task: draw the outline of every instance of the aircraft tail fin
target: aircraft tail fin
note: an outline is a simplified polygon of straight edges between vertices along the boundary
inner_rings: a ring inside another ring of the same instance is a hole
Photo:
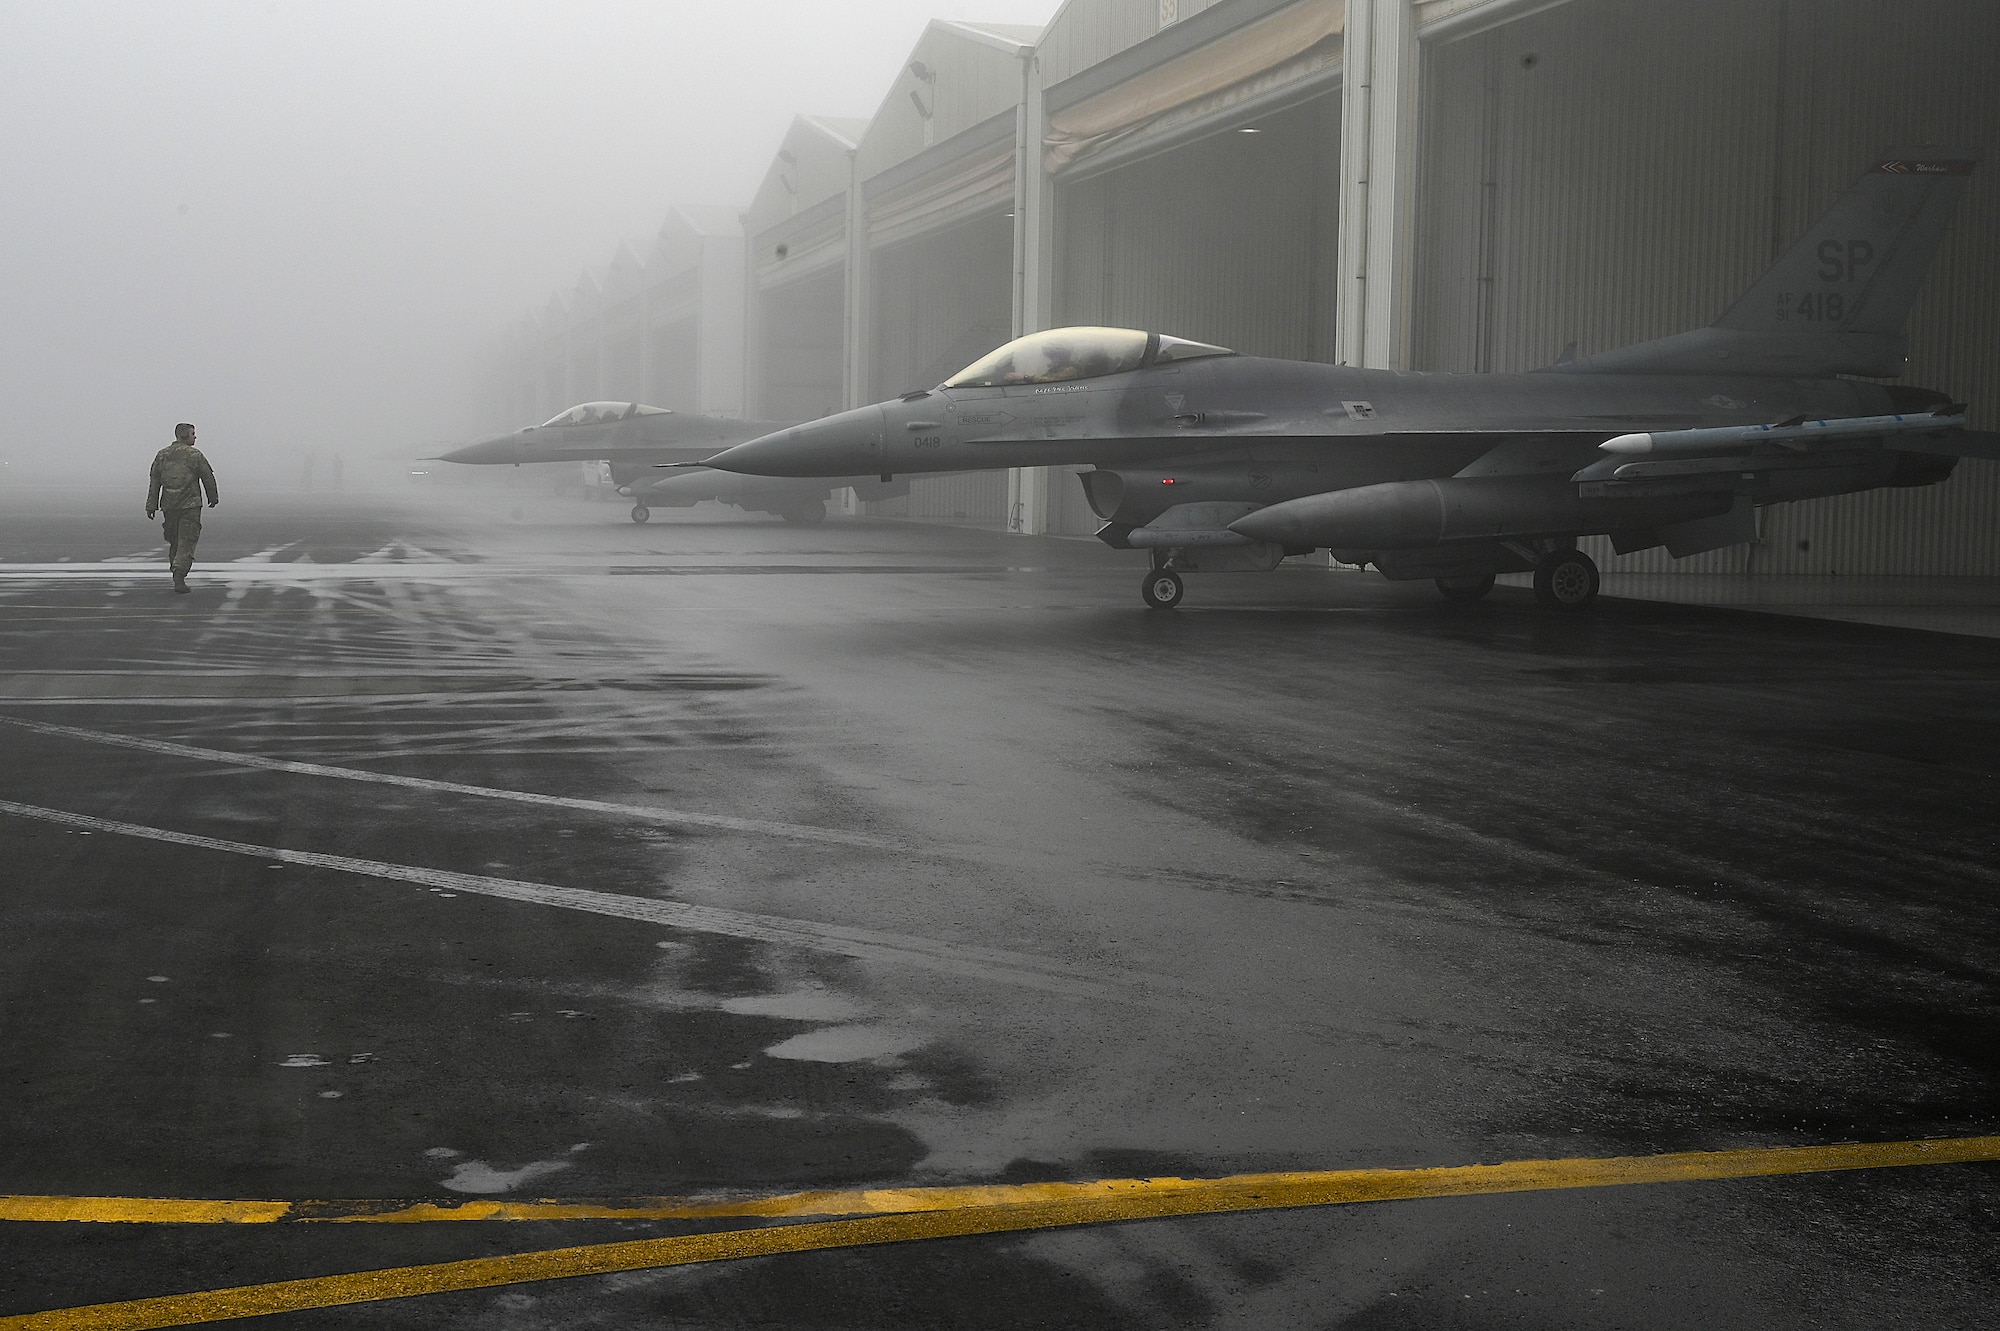
[[[1905,358],[1903,324],[1948,228],[1953,212],[1979,159],[1979,153],[1925,149],[1886,154],[1834,203],[1720,319],[1706,328],[1607,352],[1553,367],[1571,373],[1743,374],[1821,377],[1840,373],[1890,378],[1902,374]]]

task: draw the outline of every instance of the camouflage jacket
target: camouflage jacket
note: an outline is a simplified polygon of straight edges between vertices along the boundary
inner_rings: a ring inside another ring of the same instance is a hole
[[[157,509],[180,510],[201,507],[204,488],[210,505],[218,502],[218,491],[212,467],[200,451],[192,445],[176,441],[159,451],[152,464],[146,509],[150,512]]]

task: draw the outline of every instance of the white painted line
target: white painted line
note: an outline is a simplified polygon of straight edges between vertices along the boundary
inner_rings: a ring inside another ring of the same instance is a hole
[[[625,919],[668,928],[751,939],[1010,984],[1068,996],[1097,998],[1129,996],[1172,985],[1166,979],[1090,966],[1088,979],[1060,961],[994,949],[956,945],[923,938],[661,900],[236,842],[0,800],[0,812],[85,831],[126,836],[273,861]]]
[[[450,562],[406,563],[361,562],[329,564],[272,561],[260,554],[225,562],[195,563],[201,578],[214,583],[304,584],[355,580],[369,581],[499,577],[515,578],[547,573],[553,570]],[[0,563],[0,582],[76,582],[107,578],[129,578],[144,565],[109,560],[65,563]],[[554,571],[602,575],[603,566]]]
[[[612,815],[670,826],[726,830],[868,849],[890,849],[890,842],[862,834],[774,821],[630,805],[451,782],[236,753],[0,715],[0,723],[41,733],[245,768],[441,792]]]

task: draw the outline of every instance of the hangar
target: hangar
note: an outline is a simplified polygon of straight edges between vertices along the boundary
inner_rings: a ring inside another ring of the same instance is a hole
[[[705,411],[804,419],[932,383],[1010,335],[1080,322],[1150,327],[1259,354],[1404,370],[1520,371],[1701,325],[1726,306],[1882,150],[1924,144],[1976,151],[2000,140],[2000,106],[1987,94],[2000,10],[1972,0],[1562,0],[1069,0],[1043,30],[940,21],[929,25],[868,122],[800,115],[739,218],[705,212],[700,246],[666,234],[643,261],[626,248],[507,343],[498,397],[638,397],[684,390],[645,378],[665,345],[695,346]],[[2000,576],[2000,464],[1968,459],[1946,483],[1764,509],[1757,542],[1676,562],[1660,551],[1591,551],[1607,571]],[[1973,428],[2000,428],[2000,264],[1978,238],[2000,234],[2000,162],[1977,174],[1911,322],[1908,379],[1970,402]],[[1077,484],[1045,469],[916,480],[907,497],[848,507],[885,515],[1082,536],[1098,525]],[[699,319],[678,314],[695,286],[703,292]]]

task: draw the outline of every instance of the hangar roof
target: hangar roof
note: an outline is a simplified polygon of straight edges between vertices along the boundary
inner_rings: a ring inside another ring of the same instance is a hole
[[[857,157],[859,176],[864,180],[1019,105],[1022,87],[1021,57],[1032,49],[1038,29],[1009,25],[978,25],[932,20],[911,51],[860,140]]]
[[[603,296],[607,306],[639,292],[645,281],[645,266],[629,242],[621,242],[604,274],[603,283]]]
[[[796,116],[786,133],[748,210],[747,230],[754,235],[798,213],[804,212],[829,199],[844,195],[851,180],[851,159],[869,123],[851,117]]]
[[[648,255],[647,269],[650,279],[656,282],[697,267],[702,263],[708,243],[717,240],[732,240],[743,235],[742,216],[738,209],[717,205],[683,204],[670,209],[654,239]]]
[[[956,20],[938,20],[943,24],[960,30],[976,39],[989,39],[1006,48],[1033,47],[1038,41],[1044,29],[1038,25],[976,22]]]

